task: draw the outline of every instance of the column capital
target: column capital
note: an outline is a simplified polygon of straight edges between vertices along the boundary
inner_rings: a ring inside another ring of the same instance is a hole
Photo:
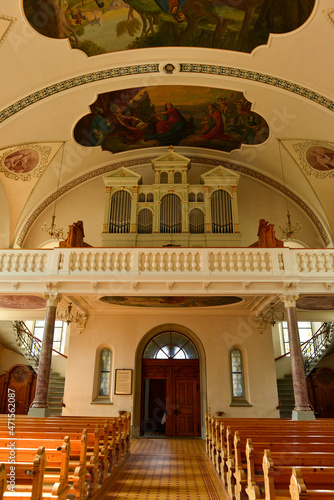
[[[280,299],[284,304],[286,308],[291,307],[296,307],[296,301],[298,300],[299,296],[298,294],[285,294],[281,296]]]
[[[61,299],[61,295],[59,293],[55,293],[47,292],[48,293],[44,293],[44,298],[46,299],[46,303],[47,307],[57,307],[58,303]]]

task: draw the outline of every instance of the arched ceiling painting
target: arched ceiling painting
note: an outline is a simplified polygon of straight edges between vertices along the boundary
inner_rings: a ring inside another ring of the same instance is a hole
[[[168,145],[193,146],[228,151],[239,148],[241,144],[261,144],[268,138],[269,130],[267,122],[258,114],[251,111],[251,103],[245,99],[241,92],[203,87],[182,86],[156,86],[127,89],[100,94],[94,104],[90,106],[92,112],[79,120],[74,131],[74,137],[79,144],[86,146],[99,146],[114,153],[134,149]]]
[[[286,33],[298,28],[307,20],[314,6],[315,0],[98,0],[24,0],[24,11],[31,25],[41,34],[55,38],[69,38],[72,47],[84,51],[88,56],[129,49],[168,46],[185,46],[204,47],[246,52],[250,52],[259,45],[266,44],[270,33]]]

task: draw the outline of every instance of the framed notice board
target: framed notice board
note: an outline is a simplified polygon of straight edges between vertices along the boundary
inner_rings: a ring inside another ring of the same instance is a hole
[[[133,370],[131,369],[116,369],[115,372],[115,395],[131,395],[132,393],[132,376]]]

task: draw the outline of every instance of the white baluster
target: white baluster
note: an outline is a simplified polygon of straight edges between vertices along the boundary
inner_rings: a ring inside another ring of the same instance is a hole
[[[261,265],[260,270],[265,270],[267,266],[266,263],[266,254],[262,253],[261,254]]]
[[[23,254],[21,261],[21,270],[25,272],[27,268],[27,254]],[[0,271],[2,267],[2,261],[0,264]]]
[[[187,253],[184,253],[184,269],[185,271],[189,271],[189,252],[185,252]]]
[[[178,270],[178,272],[181,268],[181,253],[177,253],[176,256],[176,270]]]
[[[247,271],[251,270],[251,266],[252,254],[248,253],[243,255],[245,255],[245,270]]]
[[[29,268],[29,271],[33,272],[34,270],[34,262],[35,258],[34,254],[31,254],[30,256],[30,260],[28,268]]]
[[[153,254],[152,265],[152,271],[157,271],[158,269],[157,257],[157,253],[155,253]]]
[[[4,256],[2,253],[0,256],[0,270],[2,273],[3,266]]]
[[[115,254],[115,259],[114,264],[115,270],[119,270],[119,254],[117,254],[119,253]]]
[[[76,258],[75,266],[75,270],[79,271],[82,270],[88,271],[89,269],[89,252],[85,253],[76,252],[75,256]]]
[[[230,270],[230,254],[227,252],[223,253],[220,253],[221,259],[221,270],[224,271]]]
[[[318,254],[317,253],[316,258],[318,269],[316,269],[320,272],[324,270],[323,255],[321,254]]]
[[[169,253],[168,258],[167,270],[173,270],[173,254],[171,253]]]
[[[112,269],[112,254],[110,253],[108,253],[106,268],[106,270],[107,270],[111,271]]]
[[[242,259],[242,255],[244,254],[241,253],[236,253],[236,257],[237,271],[242,270],[244,270]]]
[[[123,255],[122,269],[125,271],[127,271],[128,262],[127,261],[127,254],[125,251]]]
[[[315,270],[315,263],[313,257],[313,255],[307,254],[308,257],[309,269],[310,272],[314,272]]]
[[[97,267],[99,268],[97,269],[103,271],[104,269],[104,265],[105,253],[101,253],[99,256],[98,263]]]
[[[45,257],[41,254],[40,253],[38,260],[37,267],[40,272],[44,271],[43,270],[43,257]]]
[[[17,254],[15,254],[13,266],[13,270],[17,272],[19,267],[19,255]]]
[[[330,271],[332,268],[330,260],[330,257],[326,252],[325,257],[325,269],[326,271]]]
[[[194,253],[192,253],[191,258],[191,265],[192,271],[198,270],[197,269],[196,254]]]

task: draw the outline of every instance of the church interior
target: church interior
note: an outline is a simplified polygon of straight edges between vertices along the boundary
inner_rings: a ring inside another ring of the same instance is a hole
[[[333,67],[327,57],[334,34],[334,7],[329,0],[4,0],[0,4],[1,105],[0,171],[0,414],[10,413],[9,391],[16,391],[15,414],[19,423],[25,414],[35,418],[81,418],[91,422],[123,418],[131,439],[147,438],[147,452],[167,457],[176,451],[203,459],[198,447],[205,446],[217,473],[194,498],[262,498],[228,483],[208,416],[232,422],[236,419],[288,421],[310,425],[334,418],[334,213],[332,183],[334,176]],[[224,494],[215,492],[218,476],[226,478]],[[99,494],[82,486],[78,499]],[[123,459],[130,448],[125,440],[118,452]],[[189,447],[172,439],[189,438]],[[100,499],[117,497],[113,490]],[[154,438],[171,438],[156,444]],[[131,414],[131,424],[123,416]]]

